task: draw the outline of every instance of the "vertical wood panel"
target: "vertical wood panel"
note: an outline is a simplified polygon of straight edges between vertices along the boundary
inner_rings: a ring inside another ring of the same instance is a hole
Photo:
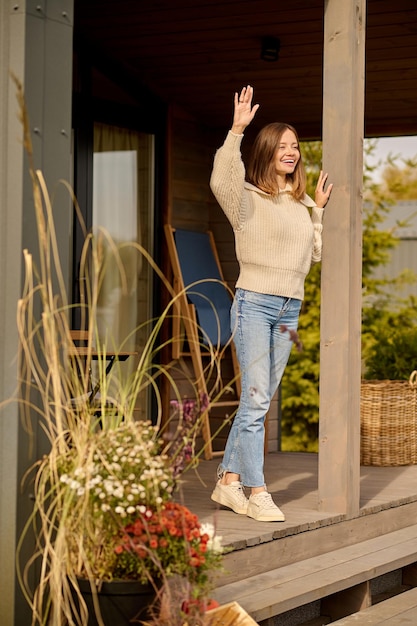
[[[207,137],[203,126],[186,114],[180,108],[175,108],[172,124],[171,188],[172,194],[172,226],[203,231],[209,229],[209,208],[212,196],[209,186],[212,148],[207,144]]]
[[[323,159],[324,166],[335,186],[325,216],[322,273],[321,338],[319,484],[319,506],[321,510],[345,513],[351,518],[359,513],[360,426],[360,348],[361,322],[362,192],[364,101],[365,22],[366,0],[357,0],[341,3],[337,0],[327,0],[325,5],[324,28],[324,52]]]
[[[321,614],[330,617],[332,622],[344,617],[365,609],[371,606],[371,602],[370,581],[364,582],[322,599],[321,607]]]

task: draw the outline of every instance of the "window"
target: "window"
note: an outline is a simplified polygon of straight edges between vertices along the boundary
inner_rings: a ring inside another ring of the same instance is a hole
[[[143,254],[129,244],[133,242],[140,245],[153,257],[154,219],[154,136],[128,129],[102,124],[94,124],[93,184],[92,205],[92,228],[94,234],[98,234],[103,245],[104,265],[105,269],[98,302],[97,321],[100,339],[109,349],[141,351],[150,331],[148,323],[152,317],[152,271]],[[129,359],[123,366],[128,374],[134,366],[134,359]],[[109,239],[116,244],[118,252],[116,256]]]

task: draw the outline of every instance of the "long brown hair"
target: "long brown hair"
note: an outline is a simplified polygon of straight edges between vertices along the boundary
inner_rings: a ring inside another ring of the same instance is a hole
[[[291,125],[284,123],[274,122],[261,129],[256,138],[253,144],[247,168],[247,180],[257,187],[268,193],[276,195],[279,191],[278,183],[275,164],[275,158],[276,152],[280,144],[282,136],[286,130],[291,130],[295,135],[298,143],[299,140],[297,132]],[[293,173],[287,176],[292,185],[292,194],[295,199],[299,200],[303,198],[306,190],[306,177],[304,165],[300,154],[300,158]]]

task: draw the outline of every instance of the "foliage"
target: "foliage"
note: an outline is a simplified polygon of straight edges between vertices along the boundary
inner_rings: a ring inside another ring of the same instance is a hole
[[[415,298],[411,297],[409,306],[404,306],[398,310],[392,311],[386,306],[367,307],[364,311],[364,345],[366,341],[366,369],[364,375],[365,379],[392,380],[407,380],[414,369],[417,369],[417,311]]]
[[[208,398],[202,396],[200,402],[200,408],[193,399],[185,398],[180,402],[177,400],[171,400],[171,406],[173,406],[179,417],[179,421],[174,436],[165,433],[165,439],[171,442],[170,453],[171,461],[171,465],[174,477],[180,476],[187,468],[193,464],[193,460],[197,458],[195,447],[195,426],[198,421],[198,415],[199,411],[204,412],[208,407]]]
[[[40,481],[38,494],[43,493],[54,483],[51,471],[57,471],[56,496],[61,510],[60,523],[63,527],[61,537],[68,561],[72,563],[77,575],[106,581],[113,579],[117,568],[117,578],[125,578],[124,573],[117,561],[115,550],[120,530],[127,521],[134,521],[138,515],[144,515],[150,506],[157,512],[172,496],[174,489],[174,480],[169,457],[161,453],[161,443],[158,439],[157,429],[147,422],[138,421],[121,424],[114,429],[107,429],[88,434],[85,440],[75,442],[65,453],[55,455],[53,444],[52,454],[45,458],[39,473]],[[136,578],[145,583],[148,579],[146,561],[137,565]],[[85,555],[85,559],[79,560],[79,552]]]
[[[384,230],[380,227],[394,200],[386,195],[385,190],[373,182],[371,176],[373,168],[367,165],[365,156],[364,190],[362,281],[364,300],[362,319],[362,353],[369,370],[366,376],[388,378],[391,372],[402,372],[401,378],[408,377],[412,370],[416,353],[412,327],[417,323],[413,297],[404,302],[399,298],[395,298],[395,289],[411,279],[405,272],[392,279],[374,277],[374,269],[390,261],[390,251],[399,243],[394,231]],[[320,329],[320,264],[312,267],[305,284],[305,296],[299,320],[299,334],[304,347],[302,353],[292,352],[282,383],[282,446],[283,450],[318,451],[319,391]],[[309,196],[314,197],[314,190],[321,165],[321,142],[310,142],[302,145],[303,156],[306,166]],[[372,154],[376,144],[369,143],[368,154]],[[378,358],[381,368],[376,369]]]
[[[319,287],[320,275],[320,266],[314,266],[310,272],[308,284],[306,282],[305,298],[299,320],[298,332],[304,348],[299,352],[293,350],[282,381],[282,449],[316,451],[316,443],[318,431],[318,407],[319,401],[318,390],[319,368],[320,332],[320,321],[319,317],[320,305],[320,291]]]
[[[396,158],[391,156],[382,173],[382,179],[381,186],[385,196],[396,201],[401,200],[417,200],[417,176],[416,172],[417,162],[417,155],[412,159],[407,159],[403,160],[403,167],[399,166]]]

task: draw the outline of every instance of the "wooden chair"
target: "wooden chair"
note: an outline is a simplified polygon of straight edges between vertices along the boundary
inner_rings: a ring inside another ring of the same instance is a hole
[[[70,329],[70,336],[73,345],[69,348],[69,357],[72,361],[73,370],[77,373],[83,393],[87,393],[91,394],[92,388],[92,379],[91,358],[89,362],[87,353],[88,347],[89,335],[88,330],[76,329]]]
[[[173,321],[173,358],[189,355],[191,358],[198,394],[208,399],[208,407],[202,417],[202,434],[205,445],[205,454],[206,460],[224,453],[213,450],[210,414],[215,407],[221,407],[229,410],[237,407],[240,394],[240,381],[239,368],[230,332],[230,310],[232,298],[223,276],[212,232],[199,232],[173,228],[171,225],[165,225],[165,231],[169,255],[174,277],[174,289],[177,296]],[[208,366],[204,364],[214,353],[222,361],[227,356],[232,360],[232,380],[221,389],[216,388],[215,399],[210,398],[207,377]],[[234,400],[225,400],[225,390],[234,387]]]

